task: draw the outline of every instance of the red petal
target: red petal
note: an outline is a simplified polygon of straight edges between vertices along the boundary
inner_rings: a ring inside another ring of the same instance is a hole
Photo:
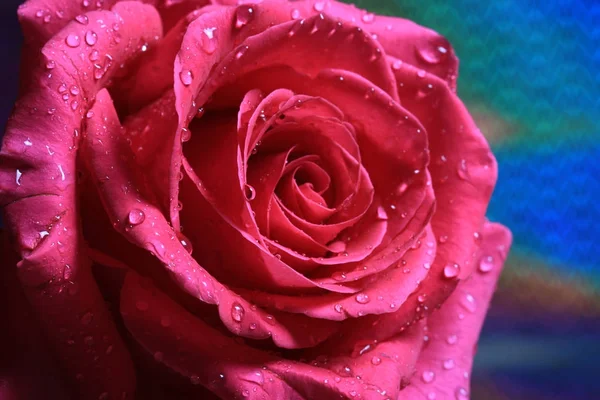
[[[478,259],[489,267],[489,257],[492,257],[493,269],[474,273],[470,278],[461,282],[439,311],[434,312],[428,319],[427,323],[429,330],[427,335],[429,339],[419,358],[417,372],[408,387],[400,393],[399,399],[412,399],[421,396],[426,397],[433,392],[436,399],[444,399],[448,398],[465,399],[469,398],[469,379],[477,341],[492,296],[512,239],[509,230],[498,224],[486,223],[483,229],[483,239],[478,254]]]
[[[131,242],[154,253],[157,258],[166,266],[174,279],[184,291],[205,303],[218,306],[220,318],[228,329],[239,335],[255,339],[263,339],[271,337],[277,346],[285,348],[292,348],[313,346],[327,338],[338,328],[329,321],[318,321],[305,318],[287,318],[283,315],[269,315],[261,309],[257,309],[209,275],[191,256],[179,241],[176,233],[156,207],[148,199],[148,193],[145,189],[141,171],[135,164],[125,136],[121,133],[118,119],[107,92],[102,90],[98,95],[93,109],[94,113],[88,124],[88,133],[84,144],[85,158],[96,183],[100,188],[99,193],[110,217],[115,223],[115,228]],[[232,313],[237,304],[243,308],[245,316],[241,324]],[[314,335],[308,337],[303,334],[309,322]],[[130,186],[131,190],[123,191],[123,186]],[[137,219],[141,212],[145,215],[143,219]]]
[[[92,47],[105,52],[109,50],[115,65],[126,63],[135,51],[128,45],[141,40],[151,42],[160,29],[160,21],[154,8],[136,3],[125,3],[115,7],[113,12],[105,11],[88,13],[89,25],[71,22],[45,45],[41,53],[44,61],[31,67],[29,90],[23,94],[9,123],[3,145],[0,175],[2,204],[11,203],[5,207],[7,224],[16,237],[22,258],[18,274],[28,299],[43,324],[44,330],[64,367],[72,378],[81,373],[81,379],[73,383],[82,397],[97,397],[105,391],[112,397],[121,396],[122,392],[132,393],[135,379],[131,362],[93,279],[81,242],[75,196],[75,153],[82,116],[87,109],[86,98],[93,98],[97,90],[111,78],[115,68],[109,68],[101,79],[94,79],[94,67],[88,57]],[[115,42],[98,20],[110,27],[119,23],[121,43]],[[97,359],[85,355],[89,350],[104,354],[104,344],[111,344],[114,351]],[[99,35],[93,46],[86,45],[84,37],[91,29]],[[139,32],[139,26],[130,22],[134,18],[147,22],[143,32]],[[69,102],[62,99],[68,92]]]

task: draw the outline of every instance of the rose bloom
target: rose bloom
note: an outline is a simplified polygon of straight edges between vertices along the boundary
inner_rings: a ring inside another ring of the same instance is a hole
[[[6,229],[2,251],[2,312],[0,396],[4,399],[467,399],[476,341],[511,240],[509,230],[484,218],[498,172],[487,142],[455,93],[458,61],[449,43],[439,34],[403,19],[376,15],[335,1],[265,1],[151,0],[29,0],[18,9],[25,39],[21,66],[20,95],[7,127],[0,156],[0,197]]]

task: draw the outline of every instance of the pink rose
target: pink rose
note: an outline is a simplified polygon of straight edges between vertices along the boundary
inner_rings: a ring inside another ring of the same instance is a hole
[[[458,62],[448,41],[434,32],[403,19],[379,16],[333,1],[217,1],[189,0],[103,1],[29,0],[19,10],[26,41],[23,54],[21,93],[1,146],[0,201],[17,256],[5,249],[3,305],[11,327],[0,340],[12,355],[0,393],[9,398],[64,398],[68,392],[78,399],[211,399],[467,399],[469,394],[468,380],[478,334],[511,240],[507,228],[486,221],[484,215],[496,178],[496,162],[485,140],[455,93]]]

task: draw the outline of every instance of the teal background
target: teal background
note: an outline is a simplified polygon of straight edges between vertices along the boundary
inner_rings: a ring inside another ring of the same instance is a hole
[[[440,32],[451,41],[460,60],[458,92],[491,144],[499,163],[499,179],[488,212],[489,217],[510,227],[514,235],[514,245],[482,334],[473,374],[472,398],[476,400],[600,399],[600,381],[597,377],[597,364],[600,359],[600,204],[600,1],[449,0],[362,0],[354,3],[375,13],[404,17]]]

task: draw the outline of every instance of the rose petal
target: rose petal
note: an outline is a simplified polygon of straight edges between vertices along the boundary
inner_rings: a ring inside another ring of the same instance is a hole
[[[456,289],[439,310],[432,314],[427,321],[428,329],[428,341],[418,360],[417,371],[409,386],[400,393],[398,399],[429,398],[448,398],[467,399],[469,395],[469,379],[477,342],[484,319],[512,239],[510,232],[500,224],[486,223],[482,231],[483,238],[478,254],[478,260],[493,254],[494,268],[488,272],[476,272],[468,279],[460,282]]]
[[[69,396],[59,373],[59,366],[49,347],[41,327],[34,314],[22,289],[16,273],[16,267],[18,260],[17,254],[9,248],[8,237],[5,232],[0,231],[0,253],[2,261],[0,268],[0,318],[4,323],[4,327],[0,332],[0,351],[2,355],[2,376],[0,386],[0,397],[4,400],[34,399],[47,397],[58,398],[65,398]],[[30,384],[35,381],[35,385]]]
[[[133,392],[135,378],[130,359],[116,330],[94,281],[82,247],[75,196],[75,153],[72,148],[77,145],[81,118],[87,107],[86,98],[93,98],[97,90],[112,77],[113,69],[108,69],[102,78],[94,79],[94,67],[86,55],[90,50],[81,40],[90,29],[99,34],[95,47],[105,52],[109,50],[115,65],[123,64],[131,57],[133,49],[127,45],[142,40],[151,42],[160,30],[160,21],[154,8],[134,2],[125,2],[116,6],[113,11],[92,12],[87,26],[72,21],[42,48],[43,63],[28,67],[34,70],[29,77],[36,89],[25,92],[9,123],[3,144],[0,175],[2,202],[5,207],[7,224],[16,237],[23,259],[19,264],[18,274],[28,298],[61,362],[72,378],[81,373],[80,379],[72,384],[81,397],[97,397],[105,392],[114,397]],[[80,356],[87,351],[99,351],[104,337],[113,345],[113,352],[96,360]],[[99,19],[108,25],[120,24],[121,43],[114,43],[110,34],[103,35],[106,29],[100,26]],[[63,101],[61,92],[64,85],[74,97],[68,102]],[[135,21],[145,21],[144,33],[131,22],[135,15]],[[117,365],[122,374],[111,376]],[[90,324],[81,324],[88,320],[87,314],[94,317]],[[83,48],[86,52],[83,58],[79,57]]]
[[[380,343],[372,352],[351,357],[331,357],[323,368],[277,357],[250,347],[220,333],[192,316],[149,282],[144,282],[135,273],[129,273],[122,292],[121,311],[127,328],[144,349],[154,356],[155,361],[162,364],[188,378],[191,385],[202,384],[222,398],[247,397],[253,399],[267,398],[296,399],[316,399],[332,397],[350,399],[359,395],[363,398],[381,398],[382,393],[397,393],[399,379],[407,379],[412,372],[418,352],[413,350],[420,345],[422,329],[413,329],[386,342]],[[376,355],[381,358],[381,362],[372,362]],[[357,384],[356,378],[360,375],[361,384]]]
[[[134,244],[151,252],[165,265],[180,288],[196,298],[207,304],[217,305],[220,317],[226,327],[236,334],[255,339],[264,339],[270,337],[277,346],[284,348],[296,348],[313,346],[324,340],[337,330],[337,326],[329,321],[319,321],[306,318],[289,318],[270,315],[260,309],[254,308],[245,300],[236,295],[206,272],[191,256],[178,239],[176,232],[167,222],[162,214],[152,203],[145,186],[141,171],[136,165],[125,136],[121,134],[121,127],[107,91],[104,90],[98,93],[93,110],[94,114],[88,121],[88,131],[83,144],[83,149],[88,167],[99,189],[99,194],[116,229]],[[244,317],[237,317],[234,311],[239,305],[244,311]],[[304,333],[309,322],[313,335],[307,337]],[[132,190],[126,192],[122,190],[123,185],[130,185]],[[137,219],[141,211],[144,215],[144,219]],[[134,213],[134,219],[130,216]]]
[[[418,70],[408,65],[396,72],[397,78],[405,84],[398,87],[403,103],[423,124],[427,130],[430,141],[430,151],[432,162],[429,167],[437,202],[437,210],[432,223],[435,234],[439,236],[448,236],[447,241],[440,247],[435,269],[441,266],[440,270],[449,263],[461,265],[459,279],[469,276],[475,267],[472,261],[475,246],[474,233],[480,229],[497,177],[497,164],[487,142],[460,100],[441,79],[429,74],[420,79]]]

